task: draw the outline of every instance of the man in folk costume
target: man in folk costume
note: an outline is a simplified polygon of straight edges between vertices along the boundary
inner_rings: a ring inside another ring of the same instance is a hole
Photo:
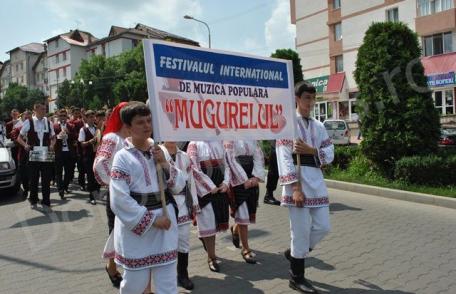
[[[75,166],[77,163],[78,175],[78,183],[80,186],[81,190],[85,191],[86,189],[86,178],[83,161],[83,153],[81,145],[78,142],[77,149],[77,155],[75,163]],[[84,127],[84,122],[82,118],[82,114],[80,109],[78,108],[73,108],[72,111],[72,117],[69,122],[71,124],[74,126],[75,134],[77,138],[79,135],[80,129]]]
[[[235,225],[230,228],[232,236],[233,243],[236,248],[240,248],[240,240],[242,244],[242,256],[247,263],[256,264],[255,254],[250,248],[248,242],[248,225],[255,223],[259,194],[259,182],[264,182],[265,175],[264,164],[264,155],[256,140],[240,140],[226,144],[227,156],[228,163],[231,171],[231,185],[232,199],[230,199],[231,209],[231,215],[235,221]]]
[[[46,152],[53,150],[55,142],[55,133],[51,124],[45,116],[46,111],[46,107],[44,103],[35,103],[34,108],[35,116],[28,120],[24,121],[17,142],[23,147],[25,152],[27,153],[32,150]],[[31,204],[32,208],[36,208],[38,201],[38,184],[41,176],[42,199],[41,203],[46,211],[50,211],[50,190],[51,172],[54,166],[53,162],[28,161],[28,165],[30,181],[30,196],[29,200]]]
[[[95,124],[95,111],[88,110],[85,114],[87,119],[86,123],[84,127],[80,129],[79,134],[78,140],[80,144],[82,150],[83,160],[83,167],[85,172],[87,176],[87,190],[89,193],[89,202],[93,205],[97,204],[94,195],[95,191],[99,191],[99,185],[96,180],[93,170],[93,164],[95,159],[97,140],[96,134],[97,130]]]
[[[115,261],[124,268],[123,278],[120,288],[120,294],[140,294],[146,287],[152,274],[156,293],[177,293],[176,268],[175,263],[177,255],[178,235],[176,211],[174,199],[171,194],[182,190],[185,186],[185,178],[181,171],[175,167],[173,163],[166,160],[164,152],[160,147],[154,145],[150,136],[152,132],[152,123],[150,110],[144,103],[136,102],[131,102],[120,111],[122,120],[132,136],[125,141],[125,148],[117,152],[112,165],[110,186],[111,202],[111,207],[115,215],[114,237]],[[160,197],[159,176],[165,174],[167,188],[165,192],[166,197],[166,212],[163,211]],[[157,165],[164,172],[157,174]]]
[[[174,195],[178,208],[179,213],[177,221],[179,234],[178,245],[177,279],[179,284],[184,288],[191,291],[194,287],[193,282],[189,279],[188,272],[188,261],[190,246],[190,227],[194,217],[201,212],[198,202],[195,183],[193,177],[190,157],[184,152],[178,148],[176,142],[165,142],[163,146],[166,148],[176,167],[182,171],[187,180],[184,189]]]
[[[109,187],[109,185],[111,178],[111,171],[114,155],[124,147],[124,141],[129,135],[127,128],[122,122],[120,116],[120,111],[129,103],[125,102],[122,102],[117,105],[112,113],[108,118],[101,143],[97,151],[93,167],[94,174],[97,181],[101,186]],[[113,286],[117,288],[119,287],[122,280],[121,274],[117,270],[116,264],[114,261],[114,245],[112,232],[114,228],[114,224],[115,216],[110,206],[110,194],[108,191],[106,206],[106,213],[108,221],[108,231],[109,237],[105,247],[103,258],[108,259],[106,270]]]
[[[11,137],[12,131],[16,128],[20,127],[22,124],[20,114],[18,110],[16,109],[12,109],[10,113],[11,117],[11,120],[6,123],[5,126],[5,134],[3,134],[7,137],[5,138],[12,139]],[[16,166],[18,166],[18,162],[17,160],[18,158],[17,151],[18,153],[17,146],[14,146],[11,150],[12,156],[15,162]]]
[[[14,141],[16,146],[16,158],[18,165],[18,172],[23,191],[23,197],[25,200],[28,196],[30,184],[29,186],[29,176],[28,163],[29,153],[25,151],[24,147],[20,144],[17,140],[20,135],[20,131],[22,127],[24,121],[28,120],[32,117],[31,112],[27,110],[21,114],[21,118],[19,122],[16,123],[13,129],[10,133],[10,139]]]
[[[55,156],[56,179],[59,195],[64,200],[64,194],[69,192],[69,185],[71,181],[74,170],[74,164],[76,157],[77,138],[73,129],[74,128],[68,121],[68,115],[66,109],[61,109],[58,113],[58,121],[54,125],[54,130],[56,134]]]
[[[192,162],[192,170],[197,192],[199,205],[201,208],[202,212],[196,216],[198,229],[198,234],[203,243],[208,255],[208,265],[210,270],[214,272],[219,272],[220,270],[215,251],[216,233],[228,230],[229,217],[228,186],[231,180],[231,172],[226,160],[225,150],[222,141],[193,141],[188,144],[187,152]]]
[[[295,140],[277,140],[276,144],[280,183],[283,187],[282,196],[282,206],[287,206],[289,210],[291,237],[291,250],[286,250],[285,255],[290,261],[290,287],[303,293],[318,293],[304,275],[305,267],[305,259],[309,253],[330,231],[328,190],[325,184],[321,167],[330,164],[334,157],[334,147],[322,123],[309,116],[315,104],[315,89],[309,82],[300,82],[295,87],[295,92],[297,108],[297,122]],[[300,158],[301,166],[297,166],[297,153]]]

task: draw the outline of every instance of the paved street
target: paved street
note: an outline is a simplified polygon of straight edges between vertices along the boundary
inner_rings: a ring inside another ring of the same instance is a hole
[[[448,209],[334,190],[330,190],[333,229],[331,234],[316,248],[308,262],[308,276],[323,293],[419,293],[428,294],[445,293],[456,294],[456,211]],[[19,199],[2,199],[0,203],[0,293],[117,293],[110,283],[103,268],[104,263],[100,257],[107,233],[105,212],[103,202],[93,207],[86,202],[86,194],[76,191],[67,201],[53,200],[54,213],[48,215],[30,209],[28,203]],[[240,252],[232,246],[228,232],[219,236],[217,251],[222,260],[222,273],[213,273],[208,270],[205,255],[193,229],[189,271],[196,286],[195,293],[293,293],[288,287],[288,265],[282,254],[283,250],[289,246],[289,233],[287,209],[261,204],[258,213],[258,224],[251,227],[251,247],[255,249],[260,263],[256,265],[249,265],[243,262]],[[57,194],[53,192],[52,199],[59,199]]]

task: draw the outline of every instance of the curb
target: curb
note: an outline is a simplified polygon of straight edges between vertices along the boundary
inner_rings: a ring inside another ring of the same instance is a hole
[[[455,198],[412,192],[392,189],[372,186],[354,183],[331,180],[326,179],[325,181],[328,188],[343,190],[348,191],[386,198],[406,201],[448,208],[452,209],[456,209],[456,198]]]

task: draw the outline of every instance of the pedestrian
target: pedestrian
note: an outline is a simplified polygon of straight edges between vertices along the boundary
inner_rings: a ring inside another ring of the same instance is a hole
[[[54,125],[54,130],[56,134],[55,159],[56,181],[59,195],[63,201],[65,195],[70,193],[69,186],[74,169],[74,165],[76,157],[76,146],[77,138],[75,137],[74,126],[68,123],[68,114],[65,108],[58,111],[58,120]]]
[[[18,164],[18,169],[19,181],[22,185],[23,193],[22,195],[24,199],[28,199],[29,187],[29,173],[28,166],[29,156],[29,152],[26,152],[24,148],[17,140],[20,135],[20,131],[22,127],[24,121],[29,120],[32,116],[30,111],[27,110],[20,115],[20,121],[16,123],[13,129],[10,134],[10,139],[15,142],[16,155],[16,159],[15,159]]]
[[[86,122],[85,126],[80,129],[78,139],[82,150],[83,162],[83,167],[87,177],[87,190],[89,193],[89,201],[92,205],[96,205],[95,194],[97,192],[99,192],[99,185],[96,180],[93,170],[93,166],[95,158],[96,152],[97,139],[96,134],[97,130],[95,124],[95,111],[89,110],[85,112]]]
[[[202,211],[197,217],[198,235],[203,244],[208,256],[208,266],[211,271],[216,272],[220,271],[219,261],[215,253],[216,237],[217,232],[227,231],[229,224],[229,204],[227,192],[231,177],[230,173],[230,169],[226,161],[226,153],[222,141],[191,141],[188,146],[187,152],[192,162],[192,170],[195,181],[199,205]]]
[[[75,165],[77,165],[78,175],[78,183],[82,191],[86,191],[86,179],[83,161],[82,147],[78,141],[76,152],[76,160]],[[80,108],[74,107],[72,109],[72,117],[69,122],[71,124],[74,126],[75,135],[78,137],[79,135],[80,129],[84,127],[84,122],[82,118],[82,114]],[[74,177],[73,175],[72,178]]]
[[[123,148],[124,141],[129,135],[127,128],[122,122],[120,116],[121,109],[127,105],[127,102],[122,102],[114,108],[114,111],[107,121],[102,140],[100,146],[97,150],[96,156],[94,162],[93,169],[95,177],[100,186],[104,186],[109,188],[109,184],[111,179],[111,170],[113,161],[115,154]],[[118,272],[116,264],[114,260],[115,255],[113,235],[112,232],[114,228],[115,216],[111,208],[110,203],[111,196],[108,190],[106,205],[106,213],[108,222],[108,234],[109,236],[104,249],[103,258],[107,259],[106,271],[111,282],[114,287],[119,288],[122,280],[121,274]]]
[[[268,158],[269,168],[267,176],[266,191],[263,202],[266,204],[276,205],[280,205],[280,201],[276,200],[273,194],[276,189],[279,177],[278,170],[277,161],[277,157],[275,145],[276,145],[275,140],[269,141],[271,148],[269,152]]]
[[[183,173],[186,178],[186,185],[183,190],[173,194],[179,211],[177,222],[179,234],[178,243],[177,278],[178,284],[187,290],[191,290],[195,287],[188,274],[188,265],[190,246],[190,228],[192,221],[201,211],[198,202],[195,183],[193,177],[191,161],[188,155],[177,147],[176,142],[165,142],[163,145],[166,149],[175,165]]]
[[[125,140],[125,147],[115,154],[112,167],[110,185],[111,207],[115,214],[114,237],[115,261],[124,268],[123,277],[120,288],[120,294],[141,294],[148,284],[152,274],[155,292],[159,294],[170,293],[177,294],[176,268],[175,264],[177,256],[178,234],[175,203],[172,194],[182,190],[185,185],[185,179],[180,170],[175,167],[173,163],[166,160],[164,152],[160,147],[156,146],[150,137],[152,133],[152,120],[150,110],[144,103],[136,102],[131,102],[121,110],[122,123],[126,125],[131,137]],[[159,177],[163,175],[167,178],[163,180],[167,187],[165,192],[167,216],[163,210],[160,195]],[[163,170],[163,173],[158,173],[156,165]]]
[[[29,157],[28,168],[29,168],[30,188],[30,201],[32,209],[36,209],[38,201],[38,184],[41,178],[42,198],[41,204],[46,212],[51,212],[50,191],[51,172],[54,166],[54,163],[50,152],[53,151],[55,142],[55,134],[54,129],[51,124],[45,116],[46,110],[46,105],[42,102],[34,104],[34,116],[30,119],[24,121],[17,140],[18,143],[23,146],[25,152],[28,153],[33,150],[38,157]]]
[[[321,167],[330,164],[334,157],[334,148],[323,124],[309,115],[315,104],[315,88],[309,82],[300,82],[295,87],[295,93],[297,109],[295,140],[276,140],[279,176],[280,183],[283,187],[282,194],[282,205],[288,207],[289,212],[291,236],[291,249],[286,251],[285,255],[290,261],[290,270],[291,278],[289,284],[291,288],[304,293],[316,293],[315,289],[305,277],[305,259],[310,251],[327,235],[330,229],[328,192],[325,184]],[[300,166],[296,166],[297,162],[297,156],[300,156]]]
[[[256,256],[249,246],[248,239],[248,225],[256,223],[256,212],[258,204],[259,194],[259,183],[264,181],[265,176],[264,163],[264,155],[257,141],[253,140],[238,140],[225,145],[226,146],[228,163],[231,171],[231,178],[230,187],[232,197],[230,197],[231,215],[234,219],[235,225],[230,228],[232,236],[232,240],[233,244],[236,248],[240,248],[240,242],[242,245],[241,255],[246,262],[252,264],[256,264]]]

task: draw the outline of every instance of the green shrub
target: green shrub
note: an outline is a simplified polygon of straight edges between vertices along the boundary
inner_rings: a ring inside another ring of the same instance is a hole
[[[342,170],[343,170],[347,169],[350,163],[359,153],[359,151],[358,146],[335,146],[334,159],[333,163],[332,161],[332,166],[336,167]]]

